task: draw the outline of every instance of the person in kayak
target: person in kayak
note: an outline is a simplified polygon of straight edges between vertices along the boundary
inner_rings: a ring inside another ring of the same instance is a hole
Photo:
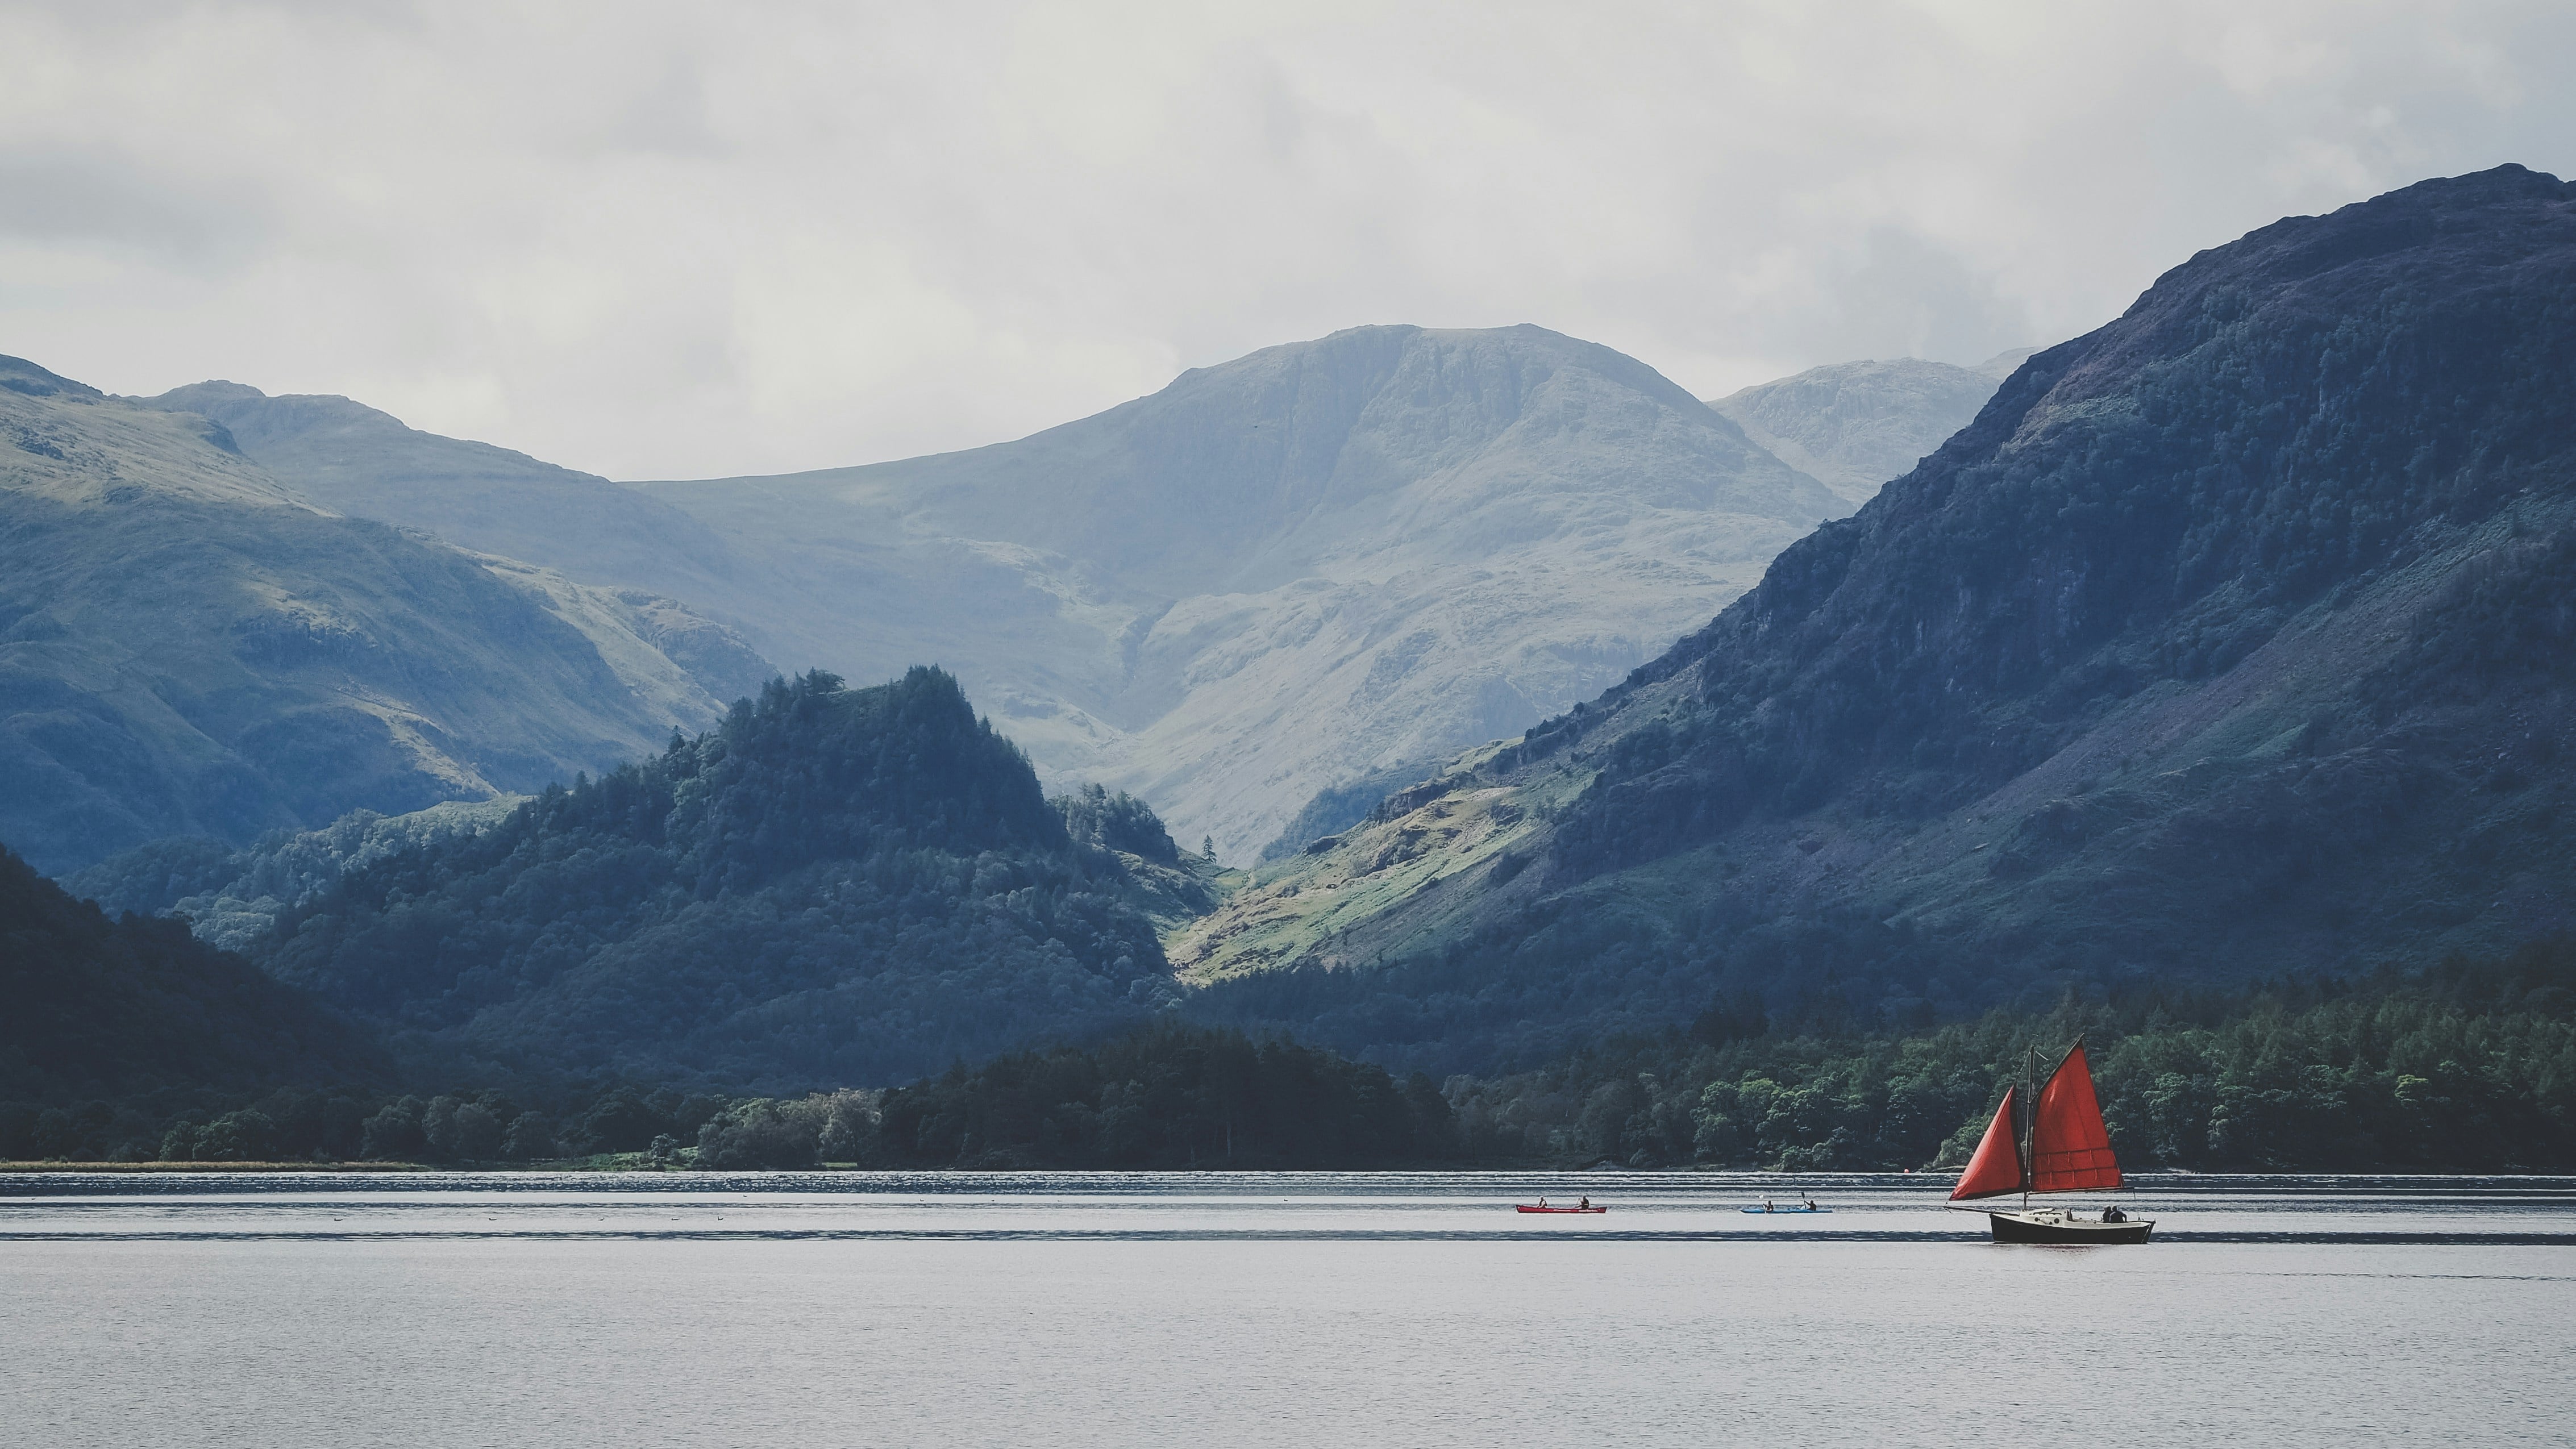
[[[1815,1212],[1819,1210],[1811,1197],[1803,1200],[1803,1210],[1809,1212]]]
[[[1588,1210],[1590,1206],[1588,1195],[1579,1198],[1578,1211],[1584,1210]]]
[[[1766,1213],[1770,1213],[1775,1210],[1771,1199],[1766,1198],[1762,1210]]]

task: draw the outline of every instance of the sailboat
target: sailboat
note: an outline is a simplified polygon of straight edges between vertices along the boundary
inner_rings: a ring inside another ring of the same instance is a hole
[[[1950,1195],[1950,1205],[2020,1193],[2023,1200],[2020,1210],[1988,1210],[1993,1240],[2002,1243],[2110,1244],[2147,1242],[2155,1224],[2150,1220],[2129,1218],[2116,1206],[2089,1220],[2059,1206],[2029,1207],[2031,1195],[2122,1189],[2122,1176],[2110,1144],[2080,1036],[2034,1095],[2023,1082],[2009,1087],[1976,1151]]]

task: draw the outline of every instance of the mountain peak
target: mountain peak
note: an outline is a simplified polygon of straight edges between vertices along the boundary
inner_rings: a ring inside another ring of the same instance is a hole
[[[917,657],[947,660],[1045,768],[1144,795],[1189,838],[1213,836],[1230,859],[1259,852],[1322,791],[1518,731],[1608,684],[1733,597],[1776,549],[1850,505],[1641,361],[1526,323],[1495,329],[1357,327],[1190,371],[1156,393],[1016,441],[958,453],[787,477],[647,485],[794,580],[792,607],[767,614],[819,645],[804,661],[857,675],[886,673]]]
[[[1976,416],[2005,374],[1986,370],[2002,357],[1975,369],[1911,358],[1831,364],[1744,389],[1708,404],[1743,428],[1748,437],[1794,467],[1820,480],[1853,505],[1867,501],[1885,481],[1900,476]],[[2018,363],[2027,353],[2002,355]]]

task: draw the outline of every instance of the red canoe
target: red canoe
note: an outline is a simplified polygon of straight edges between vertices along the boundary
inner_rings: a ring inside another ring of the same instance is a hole
[[[1516,1205],[1515,1209],[1517,1213],[1532,1214],[1564,1214],[1603,1213],[1607,1211],[1606,1206],[1574,1207],[1523,1205]]]

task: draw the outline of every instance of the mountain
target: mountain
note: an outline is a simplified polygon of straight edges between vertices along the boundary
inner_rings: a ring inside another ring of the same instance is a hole
[[[703,727],[767,667],[737,636],[662,596],[599,589],[511,560],[465,552],[412,532],[323,510],[247,458],[220,422],[111,398],[19,359],[0,359],[0,783],[0,833],[44,871],[71,869],[149,839],[195,835],[242,843],[268,830],[320,825],[359,807],[391,812],[536,785],[657,749],[674,726]]]
[[[645,1080],[689,1079],[725,1088],[894,1082],[1046,1036],[1079,1035],[1145,1019],[1177,998],[1151,917],[1195,876],[1156,819],[1133,800],[1089,791],[1051,807],[1022,754],[974,713],[953,677],[920,667],[891,684],[854,691],[825,673],[774,682],[708,733],[568,789],[556,785],[480,830],[414,831],[418,844],[359,864],[286,904],[250,951],[270,973],[392,1033],[407,1057],[456,1076],[477,1062],[541,1074],[603,1070]]]
[[[305,500],[337,514],[386,522],[433,534],[462,548],[534,564],[581,583],[683,599],[738,631],[753,631],[722,605],[741,589],[748,567],[694,519],[633,489],[496,446],[413,430],[389,414],[336,395],[267,395],[243,384],[210,380],[128,403],[203,416],[223,426],[240,452]],[[754,691],[774,672],[752,654],[758,670],[718,697],[728,701]],[[709,661],[719,670],[743,663]]]
[[[1326,1041],[1425,1066],[1525,1058],[1588,1034],[1686,1019],[1723,992],[1830,998],[1863,1019],[1912,1021],[2104,983],[2205,981],[2485,954],[2576,927],[2576,838],[2566,829],[2576,776],[2576,186],[2510,166],[2271,225],[2166,273],[2119,320],[2020,365],[1970,426],[1859,510],[1782,552],[1757,589],[1602,697],[1384,800],[1364,824],[1275,867],[1171,948],[1218,1018],[1297,1021]]]
[[[113,921],[91,903],[75,899],[5,848],[0,848],[0,1027],[0,1104],[134,1096],[166,1088],[244,1087],[287,1081],[363,1081],[388,1075],[387,1059],[363,1033],[235,956],[193,938],[183,923],[126,916]]]
[[[1365,327],[1186,373],[1159,394],[1014,442],[936,457],[781,477],[640,485],[706,524],[735,553],[776,567],[783,582],[759,627],[834,670],[878,677],[925,658],[950,666],[1049,773],[1096,779],[1151,799],[1187,840],[1212,835],[1220,855],[1258,852],[1321,793],[1384,771],[1410,775],[1467,745],[1515,733],[1611,683],[1748,586],[1777,549],[1848,506],[1642,362],[1526,325],[1483,332]]]
[[[2016,350],[1972,369],[1914,359],[1851,362],[1820,367],[1711,400],[1709,406],[1735,422],[1754,442],[1823,483],[1854,506],[1864,503],[1888,480],[1902,475],[1973,419],[2011,369],[2031,353]]]

